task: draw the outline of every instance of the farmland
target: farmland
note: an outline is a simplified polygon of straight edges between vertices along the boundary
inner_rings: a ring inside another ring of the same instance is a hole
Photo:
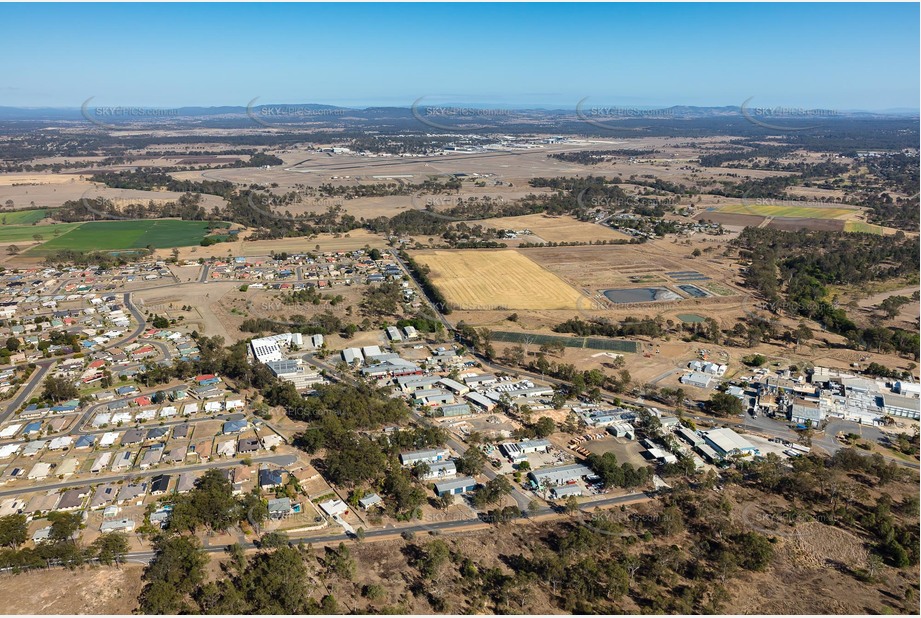
[[[599,224],[585,222],[566,216],[554,216],[542,214],[528,215],[490,219],[488,226],[495,229],[505,229],[514,231],[527,229],[534,235],[547,242],[560,242],[604,240],[623,241],[630,240],[630,236]],[[525,239],[533,242],[537,240],[526,236]]]
[[[0,225],[0,244],[35,242],[35,236],[39,235],[44,239],[49,239],[55,236],[70,232],[81,225],[78,223],[63,223],[51,225]]]
[[[855,209],[849,208],[806,206],[796,206],[761,204],[731,204],[720,207],[718,211],[722,213],[726,213],[779,218],[816,219],[841,219],[860,213]]]
[[[468,250],[464,251],[431,251],[421,252],[413,256],[418,262],[430,267],[432,280],[453,307],[470,310],[491,309],[576,309],[582,296],[578,292],[560,279],[515,250],[488,251]]]
[[[107,221],[83,223],[29,251],[29,255],[47,255],[60,250],[72,250],[81,251],[130,249],[143,248],[151,245],[157,248],[167,248],[197,245],[208,232],[210,223],[198,221],[164,220],[151,220]],[[32,227],[33,233],[43,227]]]
[[[0,216],[0,226],[23,225],[30,225],[44,219],[47,213],[47,209],[33,209],[29,210],[23,210],[3,212]]]

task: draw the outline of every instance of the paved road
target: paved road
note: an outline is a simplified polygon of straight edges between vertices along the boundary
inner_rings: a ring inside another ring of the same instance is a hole
[[[0,417],[0,422],[4,421],[24,403],[27,398],[49,371],[52,365],[73,355],[69,354],[47,359],[40,360],[35,363],[39,369],[20,392],[8,405],[5,411]],[[130,298],[130,291],[123,295],[125,304],[139,325],[126,337],[120,338],[101,347],[102,350],[113,348],[124,344],[142,334],[146,326],[143,314],[135,307]]]
[[[24,387],[21,388],[19,392],[0,416],[0,422],[5,422],[26,400],[44,378],[57,359],[46,359],[36,362],[37,368]]]
[[[483,528],[488,525],[482,518],[474,516],[430,523],[416,523],[401,525],[392,525],[382,528],[366,531],[364,542],[386,539],[395,535],[408,533],[419,534],[449,534],[453,532],[461,532],[467,529]],[[587,509],[599,509],[608,508],[631,502],[650,500],[654,498],[654,494],[647,492],[639,492],[631,494],[606,498],[582,504],[583,513],[588,513]],[[350,540],[354,538],[344,533],[334,534],[321,534],[312,531],[301,534],[289,534],[291,542],[317,545],[337,543]],[[524,509],[526,516],[518,521],[538,520],[542,521],[571,518],[549,507],[543,507],[531,513]],[[129,553],[125,561],[146,564],[155,557],[154,551]],[[226,545],[204,547],[205,553],[221,553],[226,551]],[[255,544],[250,542],[240,544],[246,550],[255,549]]]
[[[177,474],[191,472],[203,471],[214,468],[221,468],[234,467],[240,465],[240,460],[230,459],[190,466],[171,468],[159,468],[155,470],[139,471],[117,475],[101,476],[81,480],[62,482],[34,487],[25,487],[0,491],[0,498],[21,495],[25,493],[58,491],[56,490],[117,482],[129,479],[156,476],[160,474]],[[289,455],[270,455],[272,456],[255,457],[249,458],[255,463],[271,463],[284,468],[297,462],[296,457]]]
[[[857,433],[867,439],[878,443],[884,434],[877,428],[839,419],[830,419],[824,431],[813,436],[813,443],[830,454],[837,452],[843,446],[833,437],[840,431]],[[793,442],[799,442],[799,435],[785,423],[761,416],[753,418],[746,414],[741,422],[737,419],[716,419],[686,413],[685,417],[730,425],[756,432],[761,432]],[[529,377],[558,386],[570,386],[565,381],[542,375],[521,368],[505,366],[490,360],[471,350],[470,352],[484,367],[494,371],[501,371]],[[678,411],[672,407],[658,402],[648,402],[622,394],[615,397],[621,401],[648,408],[651,405],[663,411],[677,415]],[[450,332],[456,331],[437,306],[419,289],[419,294]],[[921,470],[921,464],[904,460],[883,454],[888,459],[900,465]],[[406,264],[399,257],[395,251],[391,251],[395,260],[410,278],[414,281]],[[601,399],[608,403],[613,403],[615,396],[603,393]],[[657,377],[655,381],[663,379],[678,369],[667,372]]]

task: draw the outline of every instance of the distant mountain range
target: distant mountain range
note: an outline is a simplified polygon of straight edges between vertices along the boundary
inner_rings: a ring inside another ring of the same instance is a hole
[[[487,116],[486,110],[499,110],[519,121],[529,118],[538,119],[553,117],[577,117],[581,115],[603,118],[621,115],[626,118],[700,119],[742,115],[740,106],[721,106],[705,107],[676,105],[668,107],[640,106],[588,103],[568,109],[556,107],[520,107],[483,104],[456,104],[421,101],[417,107],[379,106],[359,108],[317,104],[263,104],[252,106],[218,106],[214,107],[190,106],[175,108],[128,106],[104,106],[91,101],[84,108],[26,107],[0,106],[0,120],[14,121],[19,120],[78,121],[96,117],[103,122],[115,124],[181,118],[254,117],[282,123],[289,118],[301,120],[315,116],[318,121],[328,117],[373,119],[388,118],[405,118],[421,112],[429,116],[429,109],[464,110],[468,120],[480,115]],[[834,110],[834,116],[848,118],[870,118],[915,117],[919,115],[919,110],[895,108],[877,111],[849,110]],[[782,109],[774,106],[758,106],[759,110]],[[807,113],[815,110],[808,108],[788,108]],[[449,111],[445,116],[448,121],[453,120]],[[501,114],[490,118],[502,120]]]

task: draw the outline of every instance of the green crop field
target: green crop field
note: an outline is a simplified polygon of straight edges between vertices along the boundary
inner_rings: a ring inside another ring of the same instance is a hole
[[[59,223],[61,224],[43,225],[0,225],[0,243],[31,243],[36,241],[35,235],[41,236],[40,240],[47,241],[53,239],[57,236],[73,230],[81,225],[80,223]]]
[[[825,207],[791,206],[760,204],[735,204],[719,207],[718,211],[723,213],[742,214],[779,218],[805,218],[828,219],[838,219],[855,214],[856,210],[847,208]]]
[[[847,221],[845,225],[844,231],[855,233],[864,233],[880,235],[885,234],[885,229],[881,226],[868,223],[861,221]]]
[[[0,226],[23,225],[29,225],[45,218],[48,209],[35,209],[33,210],[27,210],[11,211],[0,213]]]
[[[28,255],[47,255],[61,250],[90,251],[98,250],[102,251],[144,248],[150,245],[156,248],[170,248],[197,245],[208,232],[209,222],[161,219],[155,220],[105,221],[83,223],[74,229],[28,251]]]

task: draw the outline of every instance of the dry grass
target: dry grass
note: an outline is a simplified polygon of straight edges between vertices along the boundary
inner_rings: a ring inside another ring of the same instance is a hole
[[[130,564],[117,568],[113,567],[83,568],[72,571],[61,569],[54,569],[0,577],[0,598],[8,599],[3,611],[13,614],[87,614],[131,615],[137,606],[137,599],[142,586],[141,577],[143,569],[142,565]]]
[[[534,214],[521,216],[490,219],[487,223],[490,228],[499,229],[520,230],[527,229],[544,241],[557,242],[608,240],[630,240],[630,236],[602,225],[580,221],[568,216],[554,216],[542,214]]]
[[[413,257],[431,269],[431,277],[451,305],[465,309],[576,309],[582,295],[559,278],[515,250],[488,251],[478,250],[456,251],[426,251]]]

